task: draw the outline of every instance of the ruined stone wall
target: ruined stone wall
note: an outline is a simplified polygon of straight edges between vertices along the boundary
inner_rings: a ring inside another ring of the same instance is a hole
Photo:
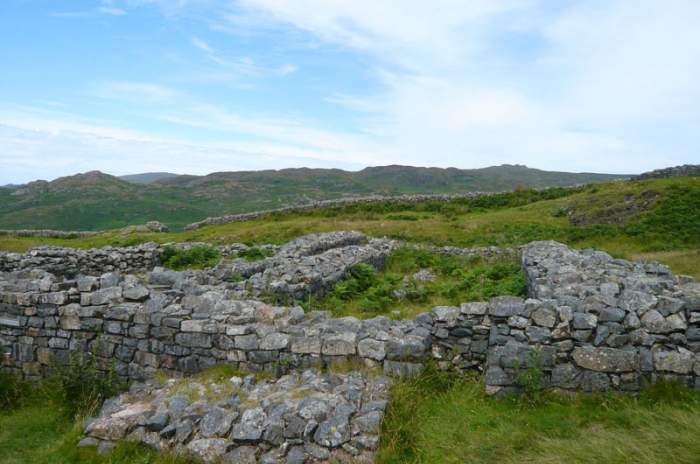
[[[130,247],[107,247],[83,250],[74,248],[50,246],[40,246],[23,253],[0,252],[0,272],[14,272],[40,269],[59,276],[72,278],[78,275],[87,275],[98,276],[104,273],[117,271],[134,273],[148,271],[161,264],[161,255],[165,247],[170,246],[183,249],[187,249],[198,245],[210,245],[203,243],[195,242],[164,244],[150,242]],[[241,252],[250,247],[241,243],[235,243],[227,245],[216,247],[221,256],[225,258],[235,257]],[[271,244],[259,247],[264,251],[274,253],[279,248]]]
[[[120,248],[112,247],[84,250],[63,247],[43,246],[32,249],[25,253],[16,253],[0,252],[0,272],[10,272],[40,269],[61,276],[73,277],[79,274],[90,275],[100,275],[107,272],[117,271],[126,272],[138,272],[151,269],[160,264],[160,255],[163,247],[154,243],[147,243],[137,246]]]
[[[638,390],[644,381],[670,377],[695,387],[700,364],[696,363],[700,346],[700,286],[690,278],[672,275],[665,266],[617,260],[602,252],[573,250],[556,242],[535,242],[522,249],[523,268],[528,281],[530,298],[498,297],[488,302],[463,303],[460,307],[436,307],[412,320],[397,321],[382,317],[361,321],[354,318],[335,319],[322,312],[306,314],[298,307],[273,306],[257,300],[262,292],[296,296],[331,286],[358,262],[380,263],[397,245],[394,241],[372,239],[356,233],[334,233],[300,239],[280,248],[278,255],[255,264],[232,260],[207,271],[177,272],[157,269],[143,276],[115,273],[69,279],[38,270],[0,274],[0,339],[4,368],[31,377],[43,375],[52,362],[67,362],[73,351],[91,352],[103,361],[105,369],[113,365],[125,379],[145,379],[160,369],[174,375],[194,372],[217,363],[233,363],[245,369],[284,372],[354,358],[393,375],[414,374],[429,357],[435,359],[442,367],[484,371],[489,393],[516,391],[522,371],[532,365],[542,371],[544,385],[571,390]],[[236,282],[229,278],[233,271],[240,277]]]
[[[637,391],[645,381],[652,382],[662,378],[676,380],[695,388],[700,388],[700,285],[690,277],[673,275],[667,266],[654,263],[631,263],[594,250],[577,251],[555,242],[536,242],[523,249],[523,265],[528,281],[531,300],[492,313],[486,384],[491,391],[508,390],[516,387],[518,372],[534,363],[543,370],[545,385],[562,389],[591,391],[612,390]]]

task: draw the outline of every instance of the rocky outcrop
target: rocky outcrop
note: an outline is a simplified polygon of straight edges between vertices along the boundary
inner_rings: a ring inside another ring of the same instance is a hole
[[[631,180],[643,180],[660,178],[664,178],[686,176],[700,176],[700,165],[691,165],[687,164],[684,165],[655,170],[632,177]]]

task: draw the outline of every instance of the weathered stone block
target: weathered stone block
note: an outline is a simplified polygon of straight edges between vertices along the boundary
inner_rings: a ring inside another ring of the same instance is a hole
[[[611,348],[576,347],[573,352],[572,356],[577,365],[582,368],[598,372],[629,372],[639,369],[639,357],[636,350],[626,350]]]

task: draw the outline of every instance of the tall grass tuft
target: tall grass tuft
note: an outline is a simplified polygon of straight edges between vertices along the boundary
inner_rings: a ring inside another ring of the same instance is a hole
[[[170,246],[165,247],[161,255],[161,261],[165,267],[176,270],[193,269],[202,269],[215,266],[220,259],[220,253],[214,247],[206,245],[196,245],[188,249],[183,249]]]

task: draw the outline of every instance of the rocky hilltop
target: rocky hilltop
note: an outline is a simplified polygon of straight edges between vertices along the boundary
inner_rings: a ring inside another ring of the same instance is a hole
[[[631,177],[631,180],[644,180],[662,178],[693,176],[700,176],[700,165],[693,165],[687,164],[684,165],[660,169],[655,170]]]
[[[25,254],[0,254],[0,343],[3,369],[30,378],[44,376],[52,362],[67,362],[77,352],[89,353],[133,383],[130,392],[107,402],[97,417],[87,422],[82,446],[98,446],[103,452],[125,437],[157,448],[184,451],[209,462],[371,462],[393,378],[415,375],[429,361],[444,369],[483,372],[487,393],[500,395],[520,391],[522,370],[534,368],[541,372],[544,387],[572,391],[638,391],[645,382],[672,378],[697,389],[700,385],[700,285],[689,277],[673,275],[666,266],[654,263],[632,263],[595,250],[575,250],[554,241],[533,242],[517,250],[442,248],[441,253],[492,256],[499,253],[519,253],[528,286],[528,299],[504,296],[485,301],[435,307],[411,320],[334,318],[325,312],[304,312],[301,307],[270,305],[264,297],[297,298],[322,294],[360,262],[381,268],[386,257],[404,243],[370,238],[352,231],[305,236],[274,249],[274,256],[252,264],[240,259],[226,259],[210,270],[177,272],[160,268],[158,245],[102,250],[38,249]],[[229,364],[251,374],[214,382],[189,376],[215,364]],[[340,363],[351,366],[342,374],[331,369]],[[171,376],[171,380],[156,379],[157,371]]]

